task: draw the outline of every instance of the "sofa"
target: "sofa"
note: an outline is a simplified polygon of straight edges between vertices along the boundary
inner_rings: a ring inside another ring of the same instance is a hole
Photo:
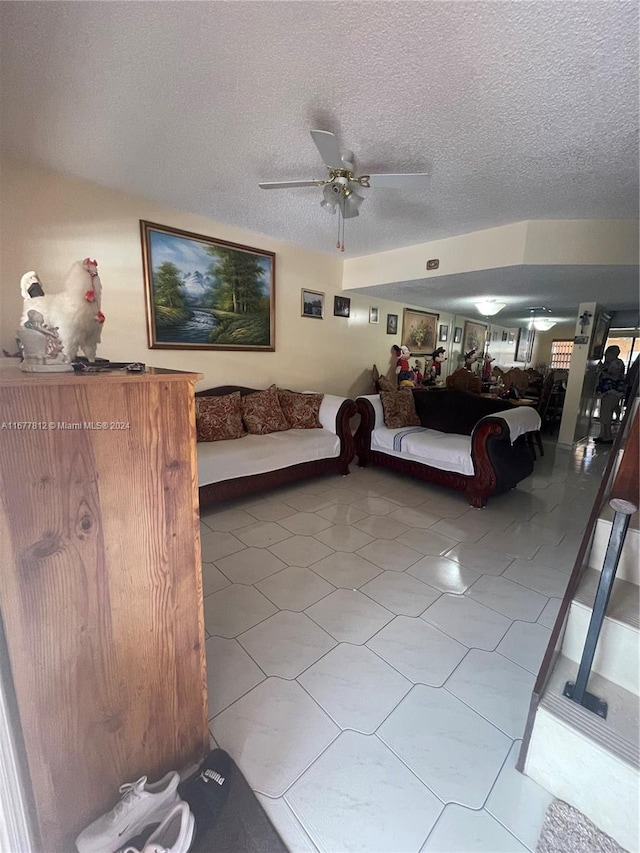
[[[507,401],[487,399],[471,393],[452,389],[431,391],[409,389],[404,392],[398,391],[390,399],[403,399],[399,395],[408,394],[412,400],[411,409],[414,417],[406,425],[387,427],[383,402],[386,393],[358,397],[356,402],[361,421],[355,437],[359,466],[378,465],[409,474],[420,479],[462,490],[471,506],[483,508],[491,495],[509,490],[533,472],[534,462],[526,437],[540,429],[540,418],[535,409],[523,406],[514,407]]]
[[[245,407],[251,402],[250,395],[255,401],[268,392],[240,386],[222,386],[196,392],[196,422],[198,435],[197,450],[200,503],[201,507],[317,475],[334,472],[346,476],[355,454],[355,443],[350,427],[350,419],[357,413],[354,400],[334,395],[305,395],[279,391],[281,400],[283,392],[295,398],[315,397],[318,411],[316,428],[289,428],[285,422],[282,428],[262,434],[246,433],[246,423],[240,422],[234,438],[220,438],[205,434],[204,408],[207,404],[201,401],[215,397],[233,401],[240,398],[240,405]],[[228,435],[229,425],[238,416],[234,410],[219,423],[222,435]],[[263,407],[255,406],[259,414]]]

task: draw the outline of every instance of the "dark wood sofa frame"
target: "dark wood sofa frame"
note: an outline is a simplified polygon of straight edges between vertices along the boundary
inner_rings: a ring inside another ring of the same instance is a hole
[[[355,438],[359,467],[365,467],[370,463],[405,473],[417,478],[463,491],[470,505],[477,508],[483,508],[491,495],[511,489],[533,471],[533,459],[524,436],[520,436],[511,446],[509,427],[499,415],[485,417],[473,431],[471,438],[471,452],[475,473],[471,476],[444,470],[411,460],[407,460],[371,449],[371,434],[375,418],[374,408],[368,400],[360,398],[356,401],[361,420]]]
[[[350,429],[350,420],[356,413],[356,403],[350,399],[345,399],[337,412],[336,421],[336,434],[340,440],[341,448],[339,456],[301,463],[281,469],[204,485],[199,487],[199,499],[201,507],[252,494],[262,490],[275,488],[295,481],[333,472],[344,476],[349,474],[349,466],[355,455],[355,444],[354,437]],[[196,392],[196,397],[221,396],[239,391],[242,397],[260,390],[239,386],[229,385],[217,387]]]

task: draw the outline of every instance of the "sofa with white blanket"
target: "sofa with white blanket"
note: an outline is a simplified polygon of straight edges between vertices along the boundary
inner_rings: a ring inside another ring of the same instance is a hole
[[[464,391],[445,390],[433,392],[413,391],[419,424],[390,429],[386,426],[380,394],[360,397],[356,401],[361,420],[356,436],[356,451],[361,468],[371,463],[404,472],[418,478],[462,490],[472,506],[483,507],[491,495],[510,489],[533,472],[534,460],[527,443],[527,435],[540,430],[540,417],[533,408],[488,400]]]
[[[243,434],[241,438],[230,440],[198,441],[197,448],[200,506],[203,506],[282,485],[296,480],[331,472],[346,475],[356,452],[349,421],[356,413],[355,402],[347,398],[331,395],[322,395],[318,413],[320,428],[306,429],[285,429],[262,434]],[[239,393],[242,398],[259,392],[255,389],[238,386],[224,386],[196,392],[196,401],[204,397],[220,397]]]

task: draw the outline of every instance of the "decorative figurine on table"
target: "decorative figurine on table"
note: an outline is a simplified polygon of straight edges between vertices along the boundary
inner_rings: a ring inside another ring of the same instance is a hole
[[[442,347],[438,347],[431,355],[432,363],[433,376],[436,381],[441,377],[442,364],[447,358],[445,354],[446,350]]]
[[[490,357],[487,352],[483,357],[482,378],[484,382],[490,382],[491,378],[492,370],[491,364],[493,363],[494,359]]]
[[[473,365],[476,360],[476,353],[477,349],[474,348],[464,354],[463,358],[464,362],[464,369],[471,371]]]
[[[414,380],[414,374],[410,367],[409,360],[411,354],[408,348],[404,345],[399,348],[399,355],[397,352],[397,345],[392,350],[397,353],[396,374],[398,379],[398,383],[400,386],[403,382],[413,384]]]
[[[71,370],[71,364],[78,356],[78,350],[82,350],[89,362],[95,362],[96,352],[105,318],[101,310],[101,284],[95,260],[88,258],[74,263],[65,281],[64,291],[46,295],[36,271],[26,272],[21,279],[21,292],[23,299],[23,311],[18,335],[23,351],[22,370],[39,372]],[[44,347],[43,340],[49,341]]]

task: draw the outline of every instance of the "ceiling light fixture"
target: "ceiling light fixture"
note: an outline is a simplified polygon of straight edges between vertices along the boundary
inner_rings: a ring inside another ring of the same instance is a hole
[[[486,317],[490,317],[493,316],[506,307],[506,303],[500,303],[493,299],[489,299],[485,300],[482,300],[476,303],[475,306],[479,313]]]
[[[533,323],[534,328],[538,331],[547,331],[557,324],[550,319],[542,318],[534,318]]]

